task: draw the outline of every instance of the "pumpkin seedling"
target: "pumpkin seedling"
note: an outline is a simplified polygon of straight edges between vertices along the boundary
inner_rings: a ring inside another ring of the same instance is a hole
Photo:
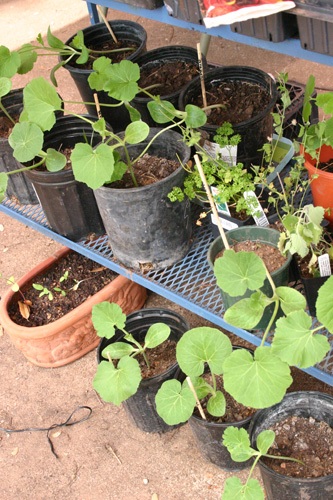
[[[253,449],[250,445],[250,441],[248,433],[244,428],[238,428],[230,426],[224,431],[223,438],[223,445],[227,447],[232,459],[236,462],[244,462],[251,458],[255,458],[245,484],[242,484],[240,479],[236,477],[231,477],[226,480],[224,491],[222,495],[222,500],[264,500],[265,496],[264,492],[259,483],[256,479],[251,479],[253,471],[258,461],[262,457],[287,460],[297,462],[304,465],[300,460],[289,457],[275,456],[266,453],[273,444],[275,439],[275,432],[271,430],[262,431],[257,438],[257,446],[258,450]]]
[[[122,311],[120,306],[114,303],[103,302],[94,306],[92,312],[92,320],[98,336],[108,339],[113,338],[116,333],[116,328],[124,334],[119,341],[109,344],[102,352],[102,356],[108,360],[102,361],[99,365],[93,382],[93,386],[103,400],[119,405],[125,400],[136,393],[142,378],[141,373],[140,365],[136,358],[138,355],[142,355],[149,368],[149,362],[146,353],[147,349],[152,349],[158,346],[168,339],[171,331],[169,326],[163,323],[156,323],[150,326],[147,331],[142,344],[135,339],[132,334],[128,333],[125,328],[126,322],[126,316]],[[115,367],[113,360],[118,360]]]

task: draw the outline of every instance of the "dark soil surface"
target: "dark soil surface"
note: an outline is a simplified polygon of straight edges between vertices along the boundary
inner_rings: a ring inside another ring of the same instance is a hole
[[[145,353],[149,362],[150,368],[146,364],[142,355],[138,359],[140,364],[141,372],[143,378],[149,378],[161,374],[174,364],[176,363],[176,341],[168,339],[164,342],[158,346],[152,349],[146,349]]]
[[[14,126],[14,124],[10,121],[8,117],[4,116],[0,116],[0,137],[3,138],[8,138],[11,133]],[[19,121],[19,115],[15,115],[12,117],[15,122],[15,123]]]
[[[143,67],[140,71],[139,87],[144,88],[153,85],[158,85],[158,87],[149,90],[150,94],[165,96],[178,91],[200,73],[197,64],[179,61],[171,61],[173,62],[162,63],[157,66],[149,67]],[[145,97],[144,93],[139,96]]]
[[[276,423],[271,429],[276,435],[274,444],[270,449],[268,454],[295,458],[302,461],[305,465],[300,464],[296,462],[284,460],[264,458],[262,459],[264,463],[275,471],[288,476],[299,478],[313,478],[327,476],[333,474],[333,430],[326,422],[318,422],[311,417],[307,418],[291,416],[284,420]]]
[[[152,184],[166,178],[179,168],[180,164],[179,162],[166,159],[155,156],[151,156],[146,152],[133,166],[134,174],[138,184],[138,186],[143,186]],[[111,184],[112,188],[124,189],[136,187],[133,182],[130,173],[126,172],[121,180]]]
[[[268,270],[270,274],[275,271],[281,268],[286,261],[286,257],[282,256],[279,250],[275,247],[259,242],[247,240],[247,241],[240,242],[230,247],[236,252],[243,251],[251,252],[252,251],[262,259]],[[224,249],[221,252],[217,254],[216,258],[223,257]]]
[[[39,297],[41,291],[33,288],[31,283],[29,287],[24,287],[21,291],[23,298],[18,292],[15,297],[21,302],[28,306],[30,313],[27,320],[21,314],[17,300],[13,301],[9,309],[9,315],[14,322],[22,326],[31,327],[46,325],[60,318],[81,304],[88,298],[96,293],[118,276],[117,274],[110,270],[99,265],[95,262],[79,254],[73,252],[64,258],[54,267],[35,279],[34,283],[40,285],[48,289],[53,294],[53,300],[48,299],[48,294]],[[65,291],[65,297],[59,292],[53,290],[55,286]],[[60,282],[66,271],[68,271],[68,278]]]
[[[319,163],[317,167],[318,169],[329,173],[333,173],[333,159],[332,159],[327,162],[323,162]]]
[[[202,400],[200,402],[203,408],[206,417],[208,421],[212,422],[221,423],[227,422],[228,423],[241,421],[254,414],[257,410],[243,405],[239,403],[233,398],[224,390],[223,383],[223,376],[216,376],[216,384],[217,390],[221,391],[224,395],[226,399],[226,411],[224,415],[220,417],[215,417],[209,414],[207,410],[207,403],[211,396],[210,394]],[[201,376],[212,386],[213,384],[212,377],[210,373]],[[196,408],[194,412],[195,415],[200,418],[200,414],[198,409]]]
[[[206,86],[207,106],[220,104],[226,107],[209,110],[207,117],[207,123],[211,125],[220,125],[224,122],[229,122],[233,125],[246,121],[257,115],[267,106],[270,101],[270,95],[258,85],[237,81],[232,81],[228,82],[220,82],[217,86],[209,85]],[[192,103],[200,107],[204,106],[201,94],[194,99]]]
[[[139,46],[133,42],[122,41],[120,40],[116,43],[111,39],[110,42],[106,42],[101,45],[96,46],[87,44],[87,47],[92,50],[101,51],[105,51],[105,53],[93,53],[89,58],[87,62],[83,64],[77,64],[76,62],[77,58],[70,61],[69,65],[76,68],[88,70],[92,70],[94,60],[100,57],[104,56],[110,58],[112,61],[112,63],[118,63],[124,59],[128,58]],[[109,52],[113,50],[125,49],[130,48],[134,50],[122,50],[119,52]]]

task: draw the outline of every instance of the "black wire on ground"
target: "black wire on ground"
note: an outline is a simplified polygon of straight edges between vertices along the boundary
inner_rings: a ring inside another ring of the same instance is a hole
[[[9,433],[29,432],[32,431],[46,431],[47,435],[46,436],[52,452],[54,456],[58,459],[58,455],[55,453],[54,449],[53,444],[49,436],[50,431],[56,428],[67,426],[71,426],[82,422],[90,418],[92,411],[91,407],[85,406],[80,406],[73,411],[65,422],[58,424],[54,424],[47,428],[35,428],[13,429],[8,429],[0,427],[0,430]],[[70,423],[70,421],[74,414],[83,409],[87,409],[89,413],[85,417],[75,421]]]

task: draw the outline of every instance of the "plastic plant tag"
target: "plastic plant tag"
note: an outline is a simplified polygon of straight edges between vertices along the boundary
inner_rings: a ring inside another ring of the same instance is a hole
[[[257,226],[265,227],[269,225],[269,222],[264,212],[263,208],[262,208],[256,195],[253,191],[248,191],[243,194],[245,199],[249,202],[251,213],[254,219]]]
[[[330,276],[331,274],[331,268],[329,255],[326,253],[318,257],[318,261],[320,273],[320,276],[323,277]]]
[[[236,223],[230,221],[222,217],[219,217],[219,219],[223,228],[227,230],[233,229],[239,227]],[[211,214],[211,223],[217,225],[217,222],[215,217],[214,214]]]
[[[226,202],[220,202],[218,197],[215,199],[217,200],[215,203],[217,211],[225,214],[229,216],[231,215],[227,204]],[[218,190],[216,187],[211,186],[211,191],[213,196],[215,197],[217,196],[219,191]]]
[[[222,147],[218,144],[207,140],[204,141],[203,149],[215,159],[219,153],[220,159],[231,166],[236,165],[237,161],[237,145],[233,146]]]

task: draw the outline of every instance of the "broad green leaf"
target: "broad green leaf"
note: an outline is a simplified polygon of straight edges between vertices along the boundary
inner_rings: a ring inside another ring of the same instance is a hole
[[[12,87],[12,83],[10,79],[6,77],[0,77],[0,98],[8,94],[10,91]]]
[[[323,220],[325,211],[323,207],[318,206],[314,207],[313,205],[308,205],[304,207],[304,209],[308,214],[309,220],[319,228],[321,227],[321,223]]]
[[[317,319],[332,333],[333,331],[333,275],[320,287],[316,304]]]
[[[243,428],[239,428],[230,426],[226,428],[223,434],[223,445],[227,447],[232,459],[237,462],[243,462],[247,460],[253,456],[253,450],[251,449],[249,436],[247,431]]]
[[[108,352],[110,355],[111,359],[119,359],[125,356],[127,356],[131,354],[135,351],[135,349],[130,343],[120,342],[115,342],[113,343],[108,345],[102,352],[102,356],[107,359],[108,359]]]
[[[126,315],[122,311],[121,307],[114,303],[110,303],[105,301],[100,303],[93,306],[92,311],[92,322],[98,336],[103,337],[109,339],[113,337],[115,333],[115,326],[120,329],[124,329],[126,320]]]
[[[48,148],[46,152],[47,153],[46,162],[45,160],[46,166],[48,171],[52,172],[56,172],[62,170],[65,166],[67,162],[66,157],[61,153],[52,148]]]
[[[236,252],[230,249],[231,250],[225,250],[223,256],[215,260],[214,271],[217,281],[218,286],[232,297],[243,296],[247,289],[255,290],[263,286],[266,275],[265,267],[261,259],[253,252]]]
[[[227,309],[224,316],[224,320],[231,325],[248,330],[254,329],[261,319],[265,310],[266,306],[272,302],[266,295],[261,292],[255,292],[248,298],[242,299]]]
[[[73,39],[71,43],[71,46],[77,49],[81,49],[84,45],[84,35],[82,30],[79,30],[75,36],[74,35]]]
[[[292,381],[288,364],[283,361],[273,354],[272,348],[264,346],[257,348],[253,357],[250,352],[241,349],[233,351],[224,364],[224,388],[229,393],[239,402],[246,406],[254,408],[263,408],[271,406],[281,401]]]
[[[65,44],[59,39],[52,34],[51,31],[50,26],[48,26],[47,35],[47,40],[50,47],[58,49],[62,49],[65,48]]]
[[[224,491],[222,495],[221,500],[265,500],[265,495],[259,483],[256,479],[251,479],[244,485],[242,485],[241,480],[234,476],[227,479],[225,483]]]
[[[156,323],[151,325],[148,330],[145,337],[145,347],[151,349],[156,347],[162,343],[167,340],[171,332],[171,330],[169,326],[163,323]]]
[[[56,121],[55,112],[57,110],[61,110],[61,100],[53,86],[42,77],[39,77],[32,80],[25,88],[23,94],[24,108],[28,115],[30,121],[36,123],[43,131],[50,130]]]
[[[126,356],[119,360],[117,368],[114,367],[113,363],[105,361],[102,361],[98,366],[97,372],[93,381],[93,388],[96,390],[103,400],[113,403],[118,406],[125,400],[137,392],[137,390],[141,381],[141,373],[138,361],[128,356]]]
[[[195,397],[189,387],[182,387],[180,381],[173,379],[164,382],[155,397],[156,409],[161,418],[169,425],[175,425],[188,420],[192,415],[196,402]]]
[[[104,90],[108,92],[110,96],[120,101],[131,101],[135,97],[139,90],[137,82],[140,77],[140,72],[138,64],[132,62],[127,60],[123,60],[119,63],[112,64],[108,72],[109,79],[104,86]]]
[[[81,51],[81,53],[79,57],[77,58],[76,63],[79,64],[84,64],[88,61],[89,57],[89,53],[88,49],[84,46],[82,46]]]
[[[190,377],[200,376],[204,371],[204,364],[208,363],[211,372],[218,375],[222,373],[224,360],[229,356],[232,351],[232,346],[228,337],[224,333],[214,328],[204,327],[200,327],[189,330],[185,333],[178,342],[177,347],[177,360],[183,372]]]
[[[141,116],[140,112],[136,109],[134,108],[130,105],[126,103],[125,102],[125,106],[128,111],[130,115],[130,118],[131,122],[139,121],[141,120]]]
[[[12,52],[6,47],[2,45],[0,47],[0,77],[4,77],[11,78],[15,75],[21,63],[21,59],[19,54],[15,51]]]
[[[317,105],[323,109],[325,115],[329,115],[333,113],[333,92],[325,92],[325,93],[317,95],[316,100]]]
[[[97,132],[103,137],[105,136],[106,126],[105,119],[103,118],[101,118],[95,122],[92,123],[92,126],[93,130]]]
[[[330,345],[326,336],[318,334],[313,334],[311,329],[312,325],[312,319],[308,314],[303,311],[296,311],[291,313],[286,318],[280,318],[276,323],[276,329],[271,348],[274,354],[291,366],[294,365],[303,368],[307,368],[322,360],[325,355],[330,349]]]
[[[148,102],[147,106],[151,116],[153,120],[157,123],[162,124],[167,123],[175,118],[176,110],[172,103],[166,101],[154,100]]]
[[[128,167],[125,163],[121,161],[117,161],[114,166],[114,169],[110,179],[107,183],[111,183],[117,181],[117,180],[121,180],[126,171],[127,171]]]
[[[0,172],[0,202],[2,202],[5,197],[6,189],[7,189],[8,177],[6,173],[4,172]]]
[[[311,96],[314,91],[315,87],[315,77],[312,75],[310,75],[306,84],[303,103],[302,115],[303,121],[304,123],[308,122],[311,114],[311,104],[310,100]]]
[[[33,285],[32,285],[34,289],[39,290],[39,291],[44,289],[44,288],[43,286],[39,284],[33,283]]]
[[[285,315],[287,315],[292,312],[299,310],[305,310],[306,306],[306,299],[301,293],[294,289],[290,287],[281,286],[281,287],[276,288],[275,292],[280,299],[280,305]]]
[[[114,157],[111,147],[103,143],[93,149],[89,144],[77,143],[75,146],[71,155],[72,166],[75,179],[85,183],[92,189],[97,189],[110,180],[114,170]]]
[[[95,60],[93,64],[93,68],[94,72],[89,75],[88,81],[90,88],[99,91],[103,90],[105,85],[109,78],[108,71],[111,65],[111,60],[108,58],[103,56]]]
[[[149,127],[147,123],[140,121],[136,121],[131,123],[126,127],[125,132],[125,141],[130,144],[136,144],[141,142],[145,140],[147,137],[149,133]]]
[[[18,74],[25,74],[32,70],[35,62],[36,62],[37,58],[37,52],[32,49],[32,45],[28,43],[29,44],[24,44],[18,52],[19,52],[21,63],[17,71]]]
[[[224,414],[226,410],[226,402],[224,394],[220,391],[217,391],[215,397],[214,395],[209,398],[207,405],[207,409],[208,413],[216,417],[221,417],[219,416],[225,415]]]
[[[33,159],[38,155],[42,148],[43,144],[43,133],[39,127],[35,124],[27,122],[21,122],[23,123],[18,123],[14,126],[11,134],[8,139],[10,145],[14,150],[13,154],[16,159],[20,162],[25,162],[29,161]]]
[[[263,454],[267,454],[267,453],[269,449],[273,444],[275,439],[275,432],[271,430],[266,430],[261,432],[260,432],[257,438],[257,447],[260,453]]]
[[[299,218],[296,216],[288,214],[284,216],[282,221],[284,226],[286,230],[290,232],[294,231],[299,221]]]
[[[185,122],[188,127],[193,128],[198,128],[204,125],[207,121],[207,117],[205,113],[199,107],[189,104],[185,106],[186,117]]]
[[[213,391],[210,385],[201,377],[191,377],[191,381],[198,398],[200,400],[204,398]],[[189,387],[188,383],[186,378],[183,383],[183,386]]]
[[[309,251],[308,246],[304,239],[298,234],[291,234],[290,236],[290,240],[291,244],[290,251],[291,254],[297,253],[299,256],[304,257],[307,255],[308,251]]]

